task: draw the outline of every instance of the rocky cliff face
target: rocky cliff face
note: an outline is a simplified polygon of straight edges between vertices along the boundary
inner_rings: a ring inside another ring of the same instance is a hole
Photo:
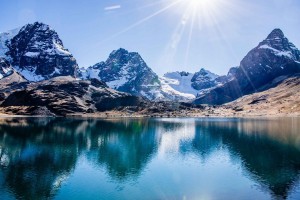
[[[194,102],[198,104],[222,104],[236,99],[241,96],[255,92],[260,91],[263,86],[280,76],[298,73],[300,72],[300,52],[284,35],[280,29],[275,29],[270,33],[266,39],[262,41],[259,45],[250,51],[241,62],[239,68],[232,68],[229,73],[227,83],[218,87],[201,94],[199,96]]]
[[[37,22],[33,24],[27,24],[18,31],[12,31],[11,33],[1,34],[6,36],[1,38],[2,49],[1,47],[2,52],[11,63],[13,67],[29,81],[39,81],[52,78],[58,76],[75,76],[78,66],[75,59],[69,51],[64,48],[63,44],[58,35],[52,28],[45,24]]]
[[[197,90],[201,90],[211,88],[217,86],[219,83],[217,79],[219,76],[203,68],[198,72],[196,72],[191,80],[192,84],[192,87]]]
[[[296,48],[294,44],[290,43],[288,39],[284,35],[280,29],[276,29],[271,32],[267,38],[263,41],[255,48],[249,52],[246,56],[241,62],[240,67],[235,76],[239,83],[242,89],[244,94],[252,93],[258,90],[262,85],[266,84],[271,81],[278,76],[296,73],[300,71],[300,51]]]
[[[64,77],[56,77],[52,79],[28,85],[24,90],[17,90],[13,92],[5,99],[1,105],[8,113],[21,114],[35,114],[41,112],[48,115],[65,115],[75,113],[90,113],[115,109],[119,107],[134,106],[140,106],[147,101],[143,99],[126,93],[116,91],[112,89],[108,88],[106,84],[96,79],[92,79],[88,81],[77,80],[70,76]]]
[[[160,91],[161,85],[157,75],[150,69],[142,58],[138,53],[134,52],[129,52],[122,48],[112,52],[109,57],[105,62],[101,62],[93,66],[88,68],[85,72],[82,73],[85,79],[93,78],[97,78],[105,82],[110,87],[119,91],[126,92],[135,95],[139,96],[143,96],[151,100],[158,99],[163,97]]]

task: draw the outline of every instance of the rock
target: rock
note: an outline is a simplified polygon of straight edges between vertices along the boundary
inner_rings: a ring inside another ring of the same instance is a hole
[[[209,71],[202,68],[199,72],[195,73],[192,79],[191,78],[192,86],[193,88],[197,90],[201,90],[211,88],[216,86],[219,84],[217,80],[217,79],[219,76]]]
[[[68,50],[64,48],[63,44],[58,35],[55,31],[47,25],[39,22],[35,22],[34,24],[28,24],[22,27],[16,35],[9,40],[6,41],[6,45],[8,51],[5,53],[10,60],[12,65],[16,67],[14,68],[29,81],[39,81],[43,80],[50,79],[57,76],[67,76],[69,75],[75,77],[77,70],[78,66],[76,60]]]
[[[4,101],[1,105],[3,107],[43,107],[43,110],[48,110],[56,115],[66,115],[74,113],[83,113],[85,112],[90,113],[100,111],[113,110],[120,106],[138,106],[146,100],[140,98],[132,95],[116,91],[106,87],[104,84],[99,85],[101,82],[96,81],[98,87],[93,86],[92,82],[95,84],[95,81],[90,81],[77,80],[71,77],[57,77],[52,79],[30,84],[25,89],[12,92]],[[41,112],[39,111],[33,110],[34,112],[26,114],[33,114]]]

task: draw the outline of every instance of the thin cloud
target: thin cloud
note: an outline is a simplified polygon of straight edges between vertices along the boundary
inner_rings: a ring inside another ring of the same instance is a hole
[[[120,9],[121,7],[121,5],[113,5],[111,6],[105,7],[104,9],[105,11],[109,11],[117,9]]]

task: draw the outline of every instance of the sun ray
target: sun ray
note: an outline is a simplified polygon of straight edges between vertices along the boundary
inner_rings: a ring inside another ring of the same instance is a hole
[[[140,25],[145,22],[162,13],[166,11],[171,8],[183,0],[177,0],[165,7],[140,20],[133,24],[127,27],[119,32],[112,35],[101,42],[99,43],[103,43],[108,41],[128,31]]]
[[[196,10],[194,7],[192,14],[192,19],[190,27],[188,39],[186,51],[184,64],[185,64],[186,67],[188,65],[188,61],[190,50],[191,42],[192,40],[192,36],[194,28],[196,14]]]
[[[159,62],[168,65],[173,60],[175,55],[176,55],[178,49],[178,45],[182,39],[182,36],[185,30],[187,23],[189,20],[191,16],[191,14],[189,8],[186,8],[185,12],[182,15],[177,26],[174,31],[172,35],[170,40],[166,46],[161,58]]]
[[[149,8],[155,6],[160,5],[166,0],[159,0],[148,4],[146,4],[142,6],[136,7],[138,8],[130,9],[130,10],[119,13],[118,16],[121,16],[133,13],[137,11],[141,11],[141,10]]]

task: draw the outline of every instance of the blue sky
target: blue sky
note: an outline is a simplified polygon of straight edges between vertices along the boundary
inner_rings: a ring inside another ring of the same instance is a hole
[[[300,48],[300,0],[294,0],[157,0],[54,0],[0,0],[1,11],[0,32],[22,26],[27,23],[38,21],[48,24],[57,31],[64,44],[73,54],[81,67],[86,67],[107,59],[110,52],[121,47],[131,51],[139,52],[147,63],[156,73],[161,74],[170,71],[185,71],[196,72],[203,67],[219,74],[226,74],[230,67],[237,66],[244,56],[271,32],[275,28],[281,28],[290,41]]]

